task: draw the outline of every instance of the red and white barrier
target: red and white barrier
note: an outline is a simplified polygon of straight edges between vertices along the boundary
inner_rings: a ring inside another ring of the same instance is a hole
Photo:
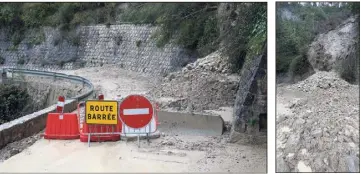
[[[152,106],[155,106],[155,108],[153,111],[153,116],[150,122],[145,126],[141,128],[132,128],[123,123],[122,128],[123,126],[122,132],[122,136],[126,136],[128,134],[139,134],[143,136],[143,135],[147,134],[151,134],[156,132],[158,128],[158,124],[159,126],[160,124],[158,121],[158,115],[159,107],[158,103],[156,103]]]
[[[64,109],[65,101],[65,97],[64,96],[60,96],[59,95],[58,100],[56,111],[58,113],[63,113]]]
[[[104,95],[103,94],[99,94],[98,96],[98,100],[104,100]]]

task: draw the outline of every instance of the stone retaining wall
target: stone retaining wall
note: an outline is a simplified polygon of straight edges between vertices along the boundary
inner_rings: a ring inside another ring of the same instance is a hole
[[[157,48],[155,40],[151,37],[158,28],[147,25],[139,25],[123,24],[121,25],[112,25],[108,27],[104,25],[88,26],[84,26],[77,29],[76,36],[73,40],[79,40],[78,44],[70,43],[66,40],[60,40],[60,31],[50,28],[44,28],[45,41],[38,45],[32,45],[30,40],[34,40],[36,36],[30,32],[17,48],[12,47],[12,43],[9,40],[5,30],[0,33],[0,56],[6,59],[5,66],[18,66],[29,69],[35,68],[40,69],[75,69],[84,66],[88,67],[99,66],[106,64],[116,64],[121,68],[134,71],[147,73],[161,76],[170,72],[179,70],[183,65],[196,59],[184,49],[177,47],[171,43],[162,48]],[[19,64],[23,60],[24,64]]]

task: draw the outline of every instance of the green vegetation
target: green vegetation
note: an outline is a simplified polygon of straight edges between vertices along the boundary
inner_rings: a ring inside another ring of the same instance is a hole
[[[5,58],[1,56],[0,57],[0,65],[6,64],[5,63]]]
[[[47,26],[60,28],[62,32],[62,39],[69,39],[71,44],[78,45],[80,40],[74,36],[75,34],[70,32],[80,25],[101,24],[107,23],[108,25],[115,22],[116,8],[117,3],[110,3],[98,2],[96,3],[0,3],[0,28],[8,30],[10,35],[9,39],[10,39],[16,47],[24,38],[26,31],[30,29],[39,29],[42,27]],[[44,40],[43,32],[39,30],[38,34],[32,42],[32,44],[39,44]]]
[[[359,13],[359,3],[343,3],[340,8],[338,3],[334,3],[334,6],[330,6],[326,4],[320,4],[317,7],[315,3],[305,3],[302,5],[297,2],[293,2],[291,3],[277,3],[276,35],[276,66],[277,74],[288,73],[291,67],[291,71],[296,71],[296,73],[303,73],[304,69],[295,66],[302,66],[305,58],[305,54],[308,49],[308,47],[317,35],[333,29],[339,25],[351,15]],[[291,12],[292,16],[286,15],[285,11]]]
[[[289,72],[291,76],[291,80],[294,82],[299,81],[297,80],[302,80],[309,75],[309,74],[315,72],[312,70],[312,66],[309,62],[305,53],[302,53],[304,54],[298,56],[293,59],[292,60],[289,67]]]
[[[239,13],[235,21],[235,25],[228,30],[224,36],[223,42],[225,47],[224,51],[225,55],[229,56],[229,60],[231,64],[234,71],[236,71],[242,68],[244,63],[250,61],[257,55],[261,54],[266,43],[267,35],[267,8],[266,4],[260,3],[254,3],[250,4],[249,3],[245,4],[238,4]]]
[[[252,59],[255,55],[260,54],[263,47],[266,42],[267,20],[267,8],[266,3],[125,3],[129,6],[124,9],[121,5],[124,3],[111,3],[99,2],[95,3],[0,3],[0,28],[5,29],[9,31],[9,38],[13,43],[15,48],[22,41],[29,30],[38,31],[32,34],[30,44],[35,45],[43,42],[45,38],[42,28],[45,26],[59,28],[62,34],[53,41],[55,46],[61,43],[64,39],[75,45],[81,45],[79,35],[74,31],[77,27],[83,25],[104,24],[108,27],[117,22],[121,22],[139,24],[149,24],[159,26],[159,30],[155,33],[153,37],[156,41],[158,47],[162,47],[168,43],[172,42],[196,53],[201,57],[205,56],[217,50],[221,50],[229,59],[230,63],[234,66],[234,70],[238,71],[247,59]],[[122,41],[122,38],[115,36],[115,41],[119,46]],[[135,42],[139,48],[142,42]],[[220,8],[224,12],[219,12]]]
[[[177,44],[185,48],[195,51],[202,57],[207,55],[216,50],[221,49],[224,54],[229,57],[229,60],[235,71],[241,69],[244,62],[249,56],[249,60],[261,52],[266,40],[267,27],[266,23],[267,19],[266,3],[224,3],[233,7],[225,12],[232,11],[227,15],[219,14],[218,10],[222,4],[219,3],[132,3],[122,16],[122,19],[127,22],[143,24],[150,24],[160,26],[160,28],[153,37],[157,40],[157,46],[161,47],[170,42]],[[220,25],[228,26],[224,31],[220,31]],[[219,46],[222,42],[223,47]]]
[[[217,3],[132,3],[122,16],[122,18],[125,22],[129,22],[139,24],[151,24],[161,26],[160,30],[153,36],[157,41],[157,46],[161,47],[168,43],[172,39],[174,39],[174,43],[178,44],[186,48],[195,50],[203,49],[205,54],[209,53],[214,50],[211,45],[207,47],[207,44],[217,39],[218,35],[218,30],[216,18]]]
[[[25,64],[25,60],[24,57],[20,57],[17,62],[18,65],[24,65]]]
[[[27,89],[23,89],[18,86],[14,85],[8,85],[0,84],[0,124],[6,122],[11,121],[18,118],[22,116],[24,106],[28,105],[29,104],[31,100],[29,95],[26,90]]]
[[[136,42],[136,46],[139,47],[140,47],[141,43],[141,40],[137,40]]]

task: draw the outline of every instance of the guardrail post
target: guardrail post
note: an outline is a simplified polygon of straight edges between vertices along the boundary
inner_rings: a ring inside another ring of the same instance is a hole
[[[56,79],[56,73],[53,73],[53,80],[55,83]]]

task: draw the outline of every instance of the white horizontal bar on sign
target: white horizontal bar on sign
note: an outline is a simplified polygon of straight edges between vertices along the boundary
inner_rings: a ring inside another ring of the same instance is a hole
[[[124,115],[142,115],[149,114],[149,108],[139,108],[137,109],[124,109],[123,112]]]
[[[58,101],[57,106],[64,107],[64,104],[65,102]]]

